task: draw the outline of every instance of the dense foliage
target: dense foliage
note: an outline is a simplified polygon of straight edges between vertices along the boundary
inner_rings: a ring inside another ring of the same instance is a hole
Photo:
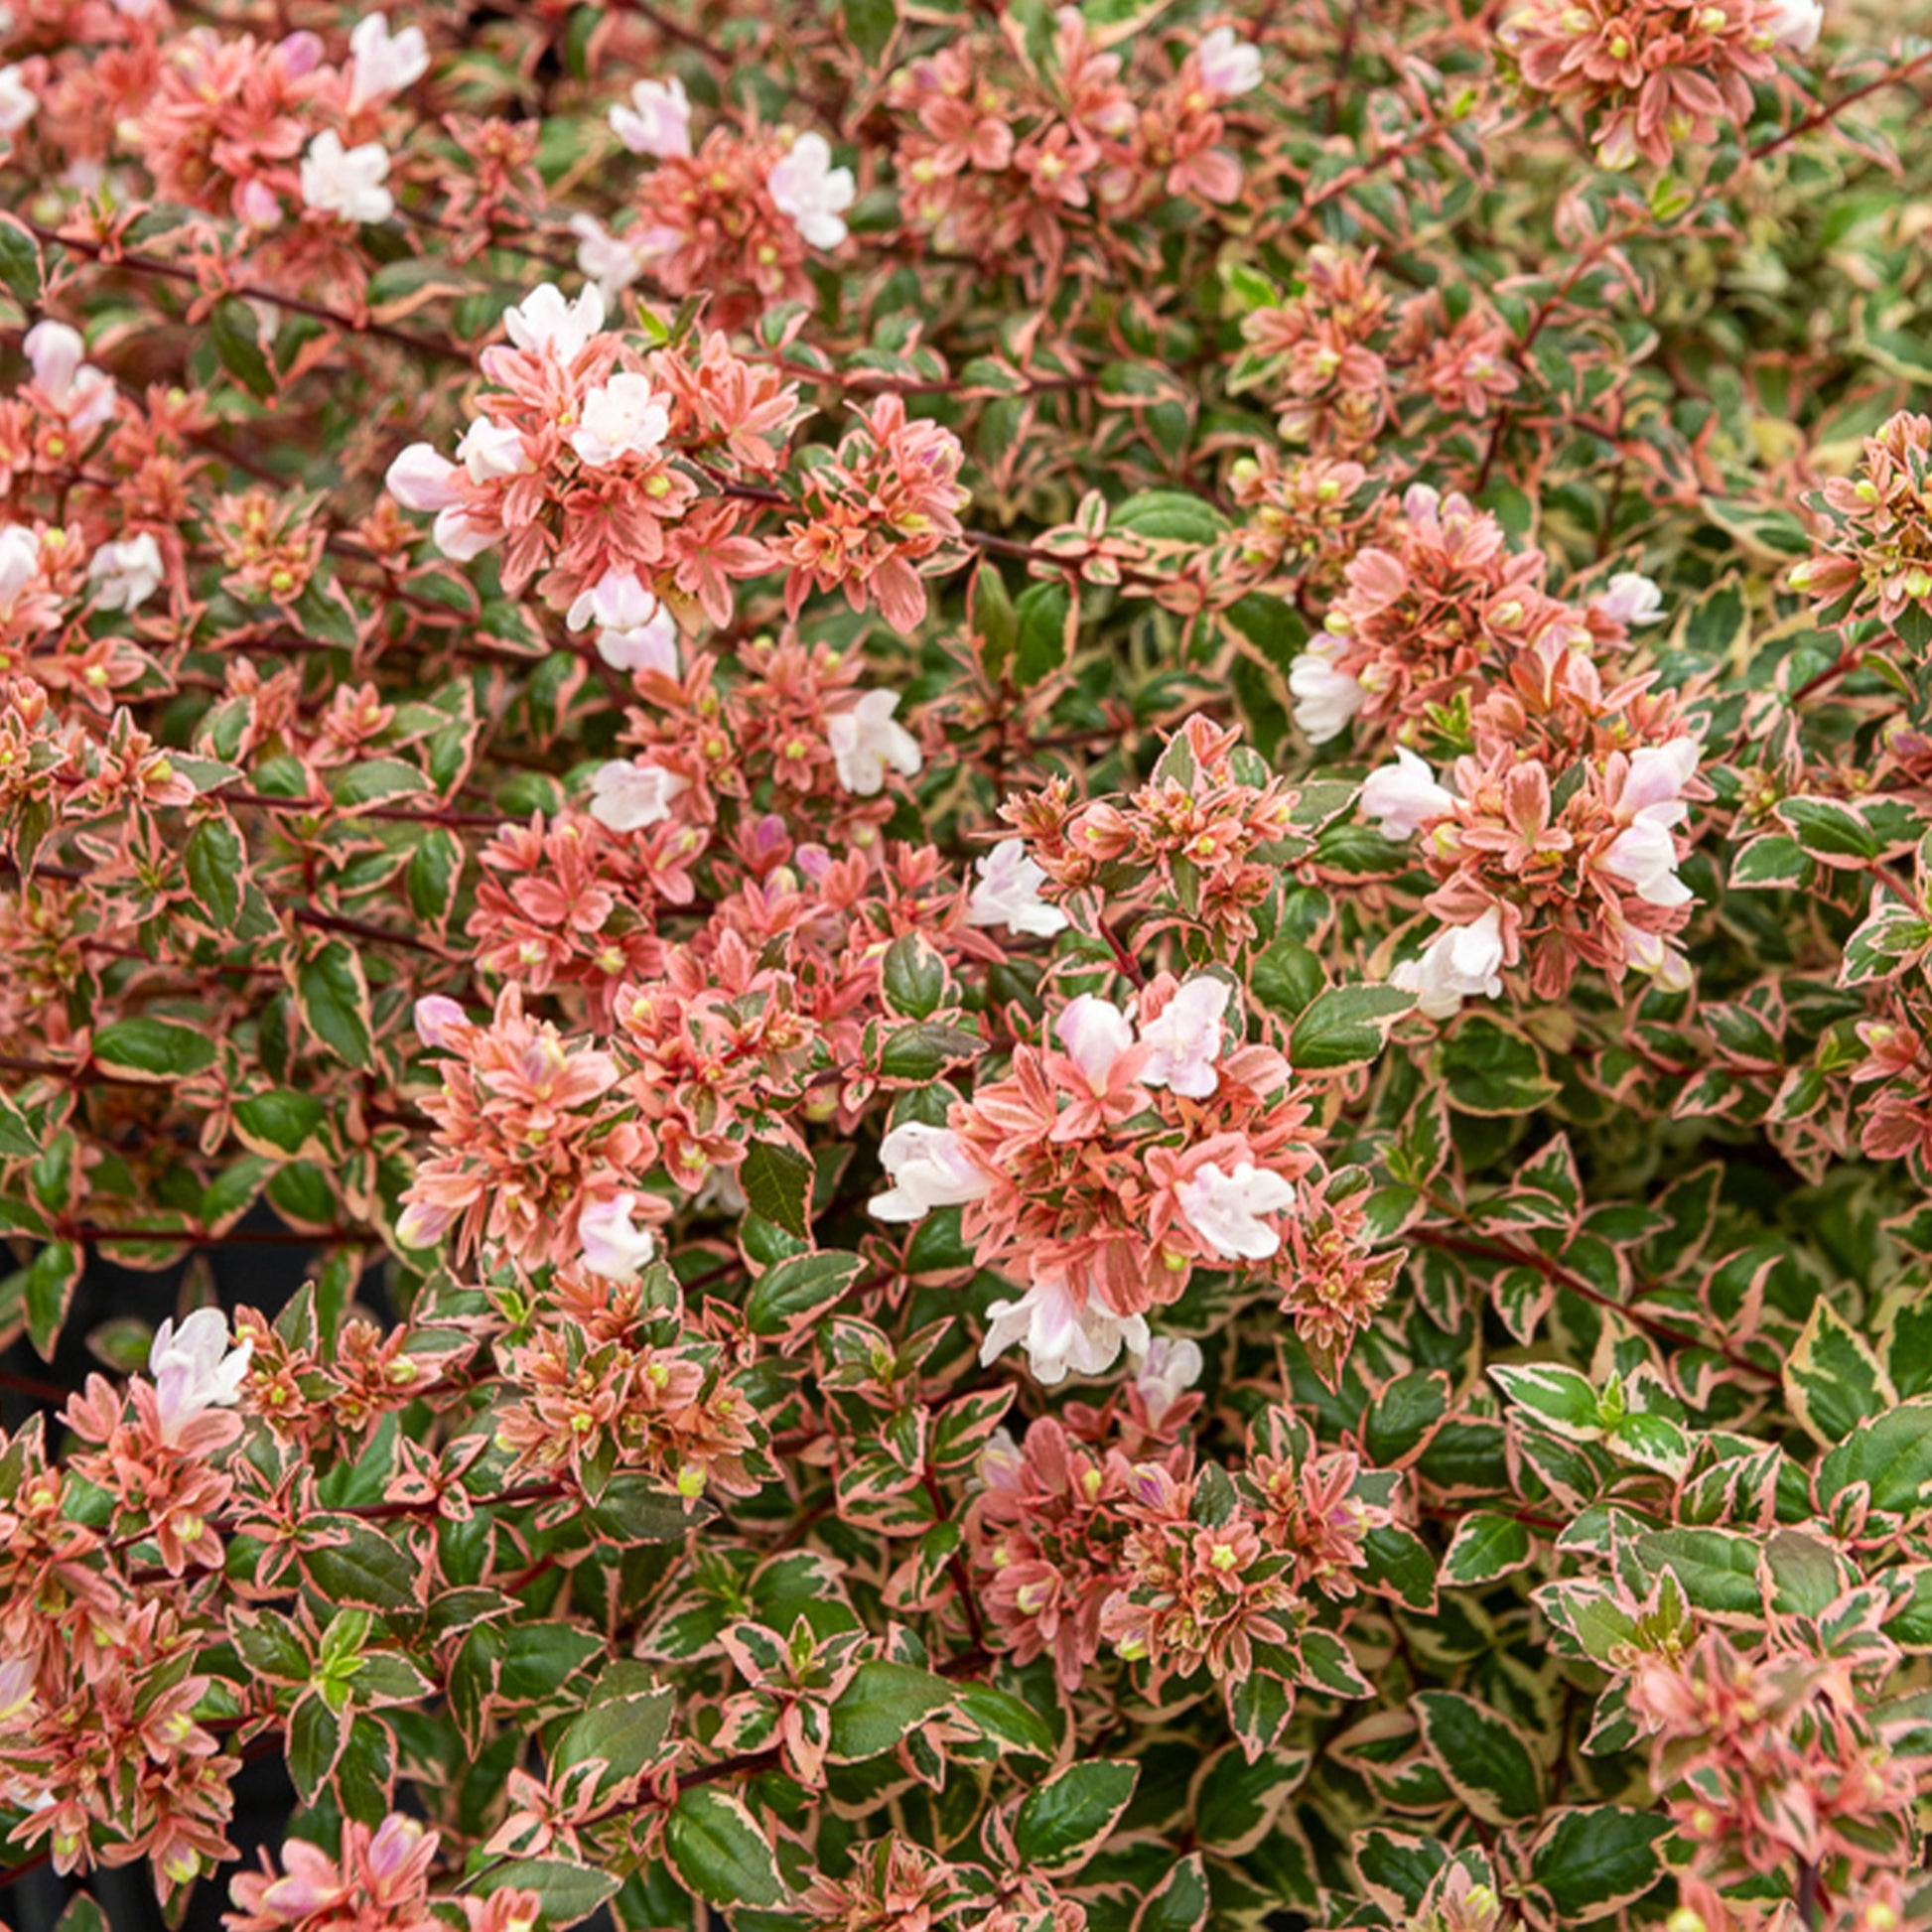
[[[1676,1932],[1895,1932],[1932,1923],[1919,1829],[1932,1721],[1932,56],[1925,0],[450,0],[362,19],[308,0],[18,0],[0,17],[0,1332],[50,1357],[90,1263],[174,1273],[173,1318],[98,1326],[84,1388],[10,1374],[22,1426],[0,1439],[0,1863],[71,1873],[142,1863],[173,1906],[214,1887],[236,1932],[530,1932],[608,1910],[624,1932],[1184,1932],[1269,1925],[1453,1932],[1663,1922]],[[230,1863],[234,1774],[284,1758],[302,1808],[266,1870]],[[208,1258],[238,1242],[312,1255],[311,1281],[282,1309],[221,1309]]]

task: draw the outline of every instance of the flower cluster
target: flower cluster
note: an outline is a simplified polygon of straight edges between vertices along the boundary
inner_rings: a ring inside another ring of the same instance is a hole
[[[1791,583],[1811,596],[1823,621],[1843,624],[1873,618],[1900,630],[1915,647],[1922,647],[1932,626],[1932,418],[1903,411],[1889,419],[1876,435],[1866,438],[1855,477],[1828,479],[1817,503],[1829,525],[1821,548],[1791,573]]]

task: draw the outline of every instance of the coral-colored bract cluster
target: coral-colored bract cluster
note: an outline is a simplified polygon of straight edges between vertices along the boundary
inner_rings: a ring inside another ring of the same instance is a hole
[[[1932,1759],[1932,13],[1847,0],[1509,0],[1496,8],[1132,0],[709,0],[346,11],[322,0],[21,0],[0,11],[0,1878],[80,1893],[132,1865],[171,1917],[239,1931],[999,1932],[1908,1932],[1932,1925],[1922,1827]],[[279,1843],[243,1862],[239,1780],[265,1759],[296,1795]]]

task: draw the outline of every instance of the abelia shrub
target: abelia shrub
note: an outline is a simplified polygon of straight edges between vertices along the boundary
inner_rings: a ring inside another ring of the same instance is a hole
[[[249,1932],[1906,1932],[1932,1923],[1922,1827],[1932,1754],[1932,14],[1809,0],[1499,6],[702,0],[365,13],[167,0],[19,0],[0,23],[0,1886],[18,1923],[92,1932],[131,1877],[170,1922]],[[265,1851],[238,1795],[251,1766],[285,1794]]]

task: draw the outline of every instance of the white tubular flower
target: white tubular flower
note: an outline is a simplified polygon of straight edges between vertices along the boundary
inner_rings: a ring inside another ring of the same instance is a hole
[[[108,543],[95,552],[88,566],[88,579],[96,585],[95,603],[98,610],[135,612],[159,587],[165,578],[165,568],[158,542],[152,533],[143,532],[135,537]]]
[[[1591,601],[1591,607],[1608,619],[1635,627],[1659,621],[1664,615],[1661,589],[1653,580],[1639,573],[1625,572],[1612,576],[1605,592]]]
[[[1135,1385],[1141,1395],[1150,1427],[1157,1427],[1177,1400],[1196,1384],[1204,1366],[1202,1351],[1192,1339],[1158,1336],[1151,1340],[1136,1370]]]
[[[336,131],[326,130],[314,137],[299,167],[302,198],[308,208],[357,223],[384,222],[394,211],[394,198],[384,185],[391,167],[388,155],[379,142],[367,142],[345,151]]]
[[[606,304],[639,279],[650,255],[632,239],[615,234],[594,216],[580,212],[572,216],[569,225],[579,242],[577,262],[580,272],[597,285]]]
[[[610,570],[573,601],[566,618],[568,629],[579,632],[594,622],[603,627],[623,630],[647,623],[658,611],[658,602],[634,571]]]
[[[435,513],[461,503],[464,497],[460,466],[444,458],[428,443],[417,443],[406,448],[391,462],[384,482],[391,495],[408,510]]]
[[[968,923],[977,926],[1004,925],[1015,932],[1049,938],[1064,929],[1069,921],[1060,909],[1041,900],[1038,890],[1048,876],[1031,857],[1023,838],[1006,839],[975,861],[979,880],[970,895],[966,916]]]
[[[567,301],[554,284],[543,284],[516,306],[505,312],[502,322],[513,345],[532,352],[551,351],[563,362],[570,363],[603,329],[606,311],[603,295],[596,286],[586,287],[574,301]]]
[[[653,671],[674,679],[681,673],[677,625],[669,611],[659,604],[641,621],[624,624],[607,624],[599,629],[595,642],[600,656],[612,667],[625,672]]]
[[[1382,834],[1393,841],[1405,841],[1413,837],[1424,821],[1452,811],[1455,796],[1438,781],[1426,761],[1406,748],[1397,748],[1395,763],[1380,767],[1369,774],[1362,787],[1361,802],[1365,815],[1379,820]]]
[[[1258,47],[1238,37],[1230,26],[1215,27],[1203,37],[1196,51],[1196,65],[1203,84],[1212,92],[1223,97],[1234,97],[1250,91],[1261,83],[1263,75],[1262,56]]]
[[[827,720],[827,743],[833,755],[840,784],[855,796],[874,796],[883,788],[888,765],[906,776],[916,775],[923,763],[917,740],[894,719],[900,697],[896,693],[877,689],[862,696],[855,705]]]
[[[652,1233],[634,1226],[632,1216],[640,1197],[631,1191],[622,1191],[607,1199],[596,1200],[584,1207],[579,1214],[578,1230],[583,1266],[591,1273],[617,1282],[632,1282],[656,1252]]]
[[[522,434],[513,427],[497,424],[486,417],[479,417],[471,423],[458,445],[457,455],[473,483],[482,483],[528,472],[531,468]]]
[[[1505,953],[1500,910],[1493,907],[1470,925],[1444,927],[1418,959],[1401,962],[1390,976],[1391,985],[1418,995],[1418,1011],[1431,1019],[1447,1019],[1458,1011],[1464,997],[1498,997],[1503,990],[1500,975]]]
[[[673,75],[667,80],[641,79],[632,87],[630,104],[612,107],[609,118],[612,127],[626,150],[658,159],[683,158],[691,154],[690,132],[691,106],[681,80]]]
[[[1073,999],[1059,1015],[1054,1030],[1062,1047],[1095,1094],[1105,1093],[1115,1062],[1136,1045],[1132,1023],[1123,1011],[1101,996],[1083,994]]]
[[[1815,48],[1822,32],[1825,15],[1821,0],[1781,0],[1776,13],[1766,27],[1773,42],[1797,54],[1809,53]]]
[[[22,594],[39,577],[41,568],[41,547],[39,538],[34,531],[22,525],[10,523],[0,528],[0,618],[10,617]]]
[[[1229,1173],[1208,1162],[1175,1187],[1175,1198],[1187,1222],[1216,1253],[1230,1260],[1264,1260],[1274,1255],[1281,1246],[1281,1234],[1260,1217],[1294,1206],[1296,1194],[1293,1184],[1279,1174],[1241,1161]]]
[[[1148,1347],[1149,1333],[1144,1316],[1119,1317],[1096,1302],[1079,1308],[1062,1281],[1035,1283],[1019,1302],[1000,1301],[989,1308],[989,1326],[981,1351],[981,1364],[988,1365],[1017,1342],[1025,1348],[1034,1377],[1045,1387],[1059,1383],[1070,1370],[1085,1375],[1103,1374],[1118,1358],[1124,1347],[1140,1353]]]
[[[147,1365],[155,1381],[161,1440],[173,1444],[187,1424],[209,1408],[231,1406],[238,1398],[252,1352],[250,1341],[231,1347],[227,1318],[218,1309],[201,1309],[190,1314],[177,1329],[171,1318],[163,1320],[153,1337]]]
[[[971,1162],[957,1136],[951,1130],[908,1122],[893,1129],[881,1144],[881,1161],[893,1184],[890,1190],[871,1199],[868,1210],[877,1218],[892,1222],[917,1221],[935,1207],[963,1204],[982,1197],[992,1185],[988,1177]]]
[[[1295,722],[1311,743],[1319,744],[1335,738],[1344,731],[1366,701],[1367,691],[1353,676],[1336,669],[1331,658],[1338,647],[1337,640],[1324,634],[1311,640],[1309,648],[1298,654],[1289,667],[1288,684],[1293,697]]]
[[[1141,1028],[1141,1043],[1154,1049],[1140,1077],[1146,1086],[1164,1086],[1179,1096],[1198,1099],[1211,1095],[1218,1087],[1217,1061],[1224,1045],[1224,1018],[1232,992],[1227,982],[1208,975],[1197,975],[1185,981],[1159,1016]]]
[[[823,135],[809,131],[798,136],[786,155],[771,169],[765,183],[776,208],[790,219],[808,245],[821,250],[833,249],[845,240],[849,231],[842,216],[856,199],[856,182],[850,169],[831,166],[831,150]]]
[[[1651,814],[1662,808],[1651,807],[1618,835],[1600,861],[1601,869],[1631,886],[1646,902],[1670,908],[1690,902],[1695,897],[1676,875],[1676,844],[1668,825]]]
[[[607,468],[629,456],[645,457],[658,449],[670,430],[669,399],[652,389],[645,375],[621,371],[584,397],[581,423],[571,435],[572,446],[581,460],[592,467]]]
[[[116,393],[111,375],[83,361],[85,344],[79,333],[67,324],[47,320],[32,327],[23,340],[23,347],[33,367],[38,388],[76,432],[87,433],[112,417]]]
[[[351,114],[403,91],[424,75],[431,65],[427,43],[421,29],[411,26],[392,36],[384,13],[374,13],[361,19],[350,35],[350,86],[348,109]]]
[[[689,788],[687,779],[646,761],[614,760],[602,765],[594,776],[591,815],[611,830],[621,832],[639,830],[669,817],[672,802]]]
[[[19,132],[33,117],[38,110],[39,100],[25,80],[21,67],[17,63],[0,68],[0,136],[11,136]]]
[[[1652,818],[1671,826],[1682,822],[1690,809],[1682,793],[1697,771],[1702,750],[1701,741],[1686,736],[1659,746],[1643,746],[1629,756],[1629,766],[1616,809],[1637,819]]]

